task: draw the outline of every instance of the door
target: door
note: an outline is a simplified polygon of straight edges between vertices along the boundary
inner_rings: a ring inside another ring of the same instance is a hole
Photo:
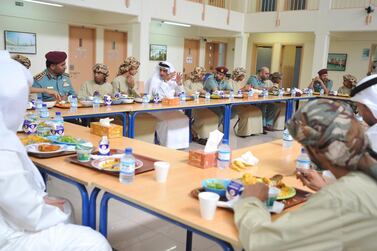
[[[184,45],[184,50],[183,65],[183,69],[184,79],[188,79],[187,78],[192,71],[193,71],[195,67],[199,66],[199,58],[200,44],[200,40],[186,39],[185,38]]]
[[[283,45],[282,48],[281,54],[280,71],[283,75],[283,79],[282,83],[284,88],[298,87],[299,83],[299,78],[301,66],[302,46],[290,45]]]
[[[111,82],[116,76],[118,72],[119,65],[123,63],[124,60],[127,56],[127,33],[125,32],[114,31],[108,30],[104,30],[104,62],[109,68],[110,74],[108,78],[108,82]]]
[[[76,92],[78,92],[80,87],[84,82],[88,80],[93,79],[93,75],[92,68],[95,63],[95,30],[90,28],[69,26],[69,72],[71,76],[72,85]]]
[[[218,66],[226,66],[227,45],[226,43],[212,42],[207,42],[206,45],[205,66],[206,70],[208,71],[212,71]]]
[[[271,69],[272,55],[272,46],[257,46],[256,49],[256,65],[255,72],[256,72],[263,67],[269,67],[267,68]]]
[[[368,73],[371,73],[376,74],[377,72],[377,44],[372,44],[370,52],[369,60]]]

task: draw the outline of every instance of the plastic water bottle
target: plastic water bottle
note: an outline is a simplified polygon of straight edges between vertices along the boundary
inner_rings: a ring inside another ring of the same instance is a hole
[[[242,90],[238,90],[238,94],[237,92],[238,96],[242,96],[243,94]]]
[[[63,136],[64,134],[64,120],[61,114],[61,112],[56,112],[55,115],[53,122],[53,129],[52,134],[54,135]]]
[[[40,112],[42,108],[43,104],[42,97],[38,97],[36,101],[35,102],[35,109],[38,116],[40,115]]]
[[[311,162],[309,157],[304,148],[301,149],[301,153],[298,157],[296,161],[296,169],[299,170],[305,170],[310,169],[310,166]]]
[[[229,167],[230,166],[231,158],[231,150],[230,148],[228,139],[223,139],[222,142],[218,148],[218,154],[217,163],[217,167],[220,169],[224,169]]]
[[[280,88],[282,89],[279,89],[278,94],[279,98],[282,98],[284,94],[284,88]]]
[[[268,91],[265,89],[264,88],[262,93],[264,98],[268,97]]]
[[[132,148],[127,148],[125,149],[125,153],[122,157],[120,161],[120,172],[119,179],[122,184],[129,184],[133,182],[135,174],[135,159],[133,155],[132,154]]]
[[[93,108],[95,108],[95,109],[100,107],[100,96],[99,95],[95,95],[93,98]]]
[[[321,89],[320,92],[320,96],[323,96],[324,94],[324,89]]]
[[[313,96],[313,89],[309,88],[308,92],[308,96]]]
[[[102,156],[110,155],[110,148],[109,141],[107,136],[102,136],[102,137],[99,143],[99,155],[104,155]]]
[[[205,99],[206,101],[210,101],[211,94],[208,92],[206,92],[205,95]]]
[[[40,118],[43,119],[48,119],[49,117],[49,112],[47,106],[47,104],[43,104],[41,109],[40,112]]]
[[[233,90],[229,92],[229,99],[232,100],[234,99],[234,91]]]
[[[248,92],[248,97],[253,97],[254,93],[254,92],[251,88]]]
[[[144,93],[143,97],[142,98],[142,103],[144,104],[148,104],[149,102],[150,101],[148,96],[147,93]]]
[[[180,100],[182,103],[186,102],[186,96],[185,92],[181,92],[180,96]]]
[[[290,134],[288,130],[289,129],[285,129],[283,132],[283,148],[288,148],[292,147],[293,143],[293,138]]]
[[[291,97],[296,97],[296,89],[294,88],[292,88],[291,93]]]
[[[71,102],[71,108],[76,109],[78,107],[78,103],[77,96],[73,95],[71,98],[70,104]]]

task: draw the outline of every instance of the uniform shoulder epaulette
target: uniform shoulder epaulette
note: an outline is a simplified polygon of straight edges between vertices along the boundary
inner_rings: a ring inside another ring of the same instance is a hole
[[[61,74],[66,77],[69,77],[70,79],[70,74],[66,73]]]
[[[46,71],[44,71],[34,76],[34,80],[40,80],[46,75]]]

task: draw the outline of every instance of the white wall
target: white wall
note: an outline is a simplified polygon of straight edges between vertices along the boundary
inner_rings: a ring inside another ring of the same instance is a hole
[[[252,58],[256,56],[252,54],[252,49],[254,44],[261,45],[269,45],[273,47],[272,63],[271,72],[279,71],[280,62],[281,58],[281,45],[303,45],[302,66],[300,76],[300,80],[299,87],[302,88],[306,87],[309,83],[312,77],[311,75],[311,71],[313,55],[314,37],[313,33],[252,33],[249,37],[248,55],[247,62],[247,66],[246,68],[249,74],[255,74],[255,72],[251,72],[251,64]]]
[[[372,44],[377,44],[377,32],[350,32],[348,33],[331,33],[330,47],[329,52],[332,53],[347,53],[347,62],[345,71],[330,71],[329,76],[334,82],[334,90],[338,89],[342,84],[343,79],[342,78],[343,75],[348,73],[353,75],[359,79],[365,77],[368,70],[369,62],[369,58],[362,58],[362,51],[365,47],[370,49]]]

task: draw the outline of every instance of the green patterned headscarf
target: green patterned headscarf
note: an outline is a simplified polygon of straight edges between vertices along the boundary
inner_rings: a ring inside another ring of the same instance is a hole
[[[368,141],[363,128],[355,118],[351,107],[347,104],[327,99],[317,99],[307,103],[297,111],[292,119],[288,122],[287,126],[292,136],[304,146],[313,148],[322,152],[333,165],[346,168],[352,170],[358,169],[358,165],[361,158],[367,153]]]

